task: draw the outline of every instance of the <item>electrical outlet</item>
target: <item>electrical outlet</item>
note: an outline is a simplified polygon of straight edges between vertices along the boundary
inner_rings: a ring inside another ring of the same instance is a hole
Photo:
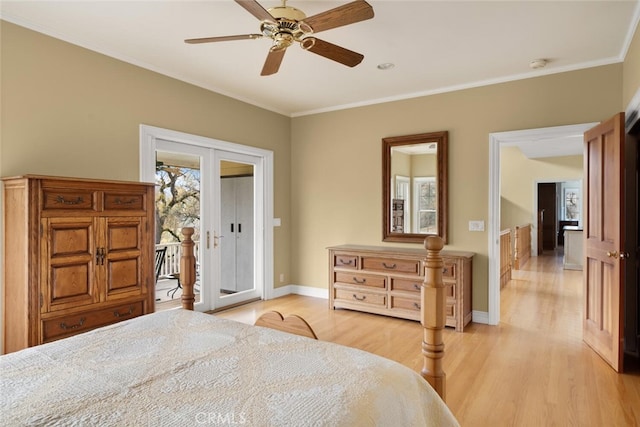
[[[469,221],[469,231],[484,231],[484,221],[480,220],[475,220],[473,221]]]
[[[284,283],[285,277],[284,273],[281,273],[279,277],[279,279],[280,283]]]

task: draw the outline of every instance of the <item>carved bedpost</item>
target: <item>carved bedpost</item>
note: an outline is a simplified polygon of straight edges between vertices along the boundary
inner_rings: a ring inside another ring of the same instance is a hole
[[[444,401],[445,393],[446,375],[442,368],[442,359],[444,355],[443,330],[445,326],[446,317],[445,312],[445,287],[442,280],[442,275],[444,264],[440,252],[445,244],[439,236],[431,235],[426,237],[424,244],[427,251],[425,267],[425,279],[421,291],[421,323],[424,329],[422,351],[424,362],[421,374],[427,380]]]
[[[196,275],[196,259],[194,253],[194,242],[191,238],[194,233],[194,227],[183,227],[181,231],[184,236],[181,246],[180,273],[180,280],[183,290],[181,300],[183,308],[187,310],[193,310],[195,298],[194,295],[194,286]]]

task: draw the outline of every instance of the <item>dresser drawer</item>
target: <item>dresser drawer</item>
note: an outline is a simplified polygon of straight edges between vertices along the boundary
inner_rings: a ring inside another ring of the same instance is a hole
[[[382,289],[386,289],[386,277],[382,276],[370,275],[348,272],[343,272],[335,271],[335,282],[338,283],[378,288]]]
[[[96,205],[95,200],[95,192],[91,190],[60,188],[44,188],[42,191],[42,208],[44,211],[51,210],[81,210],[88,211],[95,210]]]
[[[457,298],[456,289],[455,283],[444,283],[445,287],[445,293],[446,299],[455,299]]]
[[[145,195],[140,193],[110,192],[105,191],[103,194],[103,205],[105,211],[112,211],[116,210],[121,211],[145,211]]]
[[[362,257],[362,268],[366,270],[372,270],[390,272],[396,272],[419,275],[420,271],[420,261],[416,260],[395,259],[374,257]]]
[[[391,277],[390,280],[391,281],[390,288],[391,291],[404,291],[411,292],[419,294],[420,292],[423,281],[422,278],[410,279],[399,278]]]
[[[357,266],[358,257],[353,255],[348,255],[336,254],[334,257],[333,266],[336,267],[342,268],[357,269],[358,265]]]
[[[448,321],[447,322],[447,326],[456,326],[456,322],[455,321],[457,317],[456,308],[456,307],[455,303],[451,302],[452,303],[446,303],[445,311],[445,315]],[[449,320],[454,320],[454,322],[450,324]]]
[[[421,308],[420,301],[417,299],[402,297],[391,296],[391,309],[400,309],[413,311],[420,312]]]
[[[456,271],[456,263],[445,260],[444,263],[443,271],[443,275],[442,275],[444,280],[449,279],[455,280],[457,272]]]
[[[335,300],[355,303],[386,307],[386,295],[382,294],[363,292],[356,290],[344,289],[334,288],[335,294]]]
[[[89,312],[69,315],[43,320],[42,324],[43,342],[53,341],[53,340],[74,334],[139,316],[143,314],[143,301],[137,301],[131,303]]]

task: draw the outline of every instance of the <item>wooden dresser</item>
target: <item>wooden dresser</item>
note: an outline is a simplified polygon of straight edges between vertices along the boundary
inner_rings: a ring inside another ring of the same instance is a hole
[[[424,249],[379,247],[371,246],[343,245],[329,248],[329,273],[330,307],[335,308],[343,308],[415,320],[420,320],[420,291],[425,273],[425,261],[426,253]],[[443,281],[446,286],[446,325],[452,327],[461,332],[472,319],[471,297],[472,293],[472,259],[474,254],[470,252],[441,251],[444,263]]]
[[[23,176],[4,179],[4,347],[6,353],[51,341],[154,311],[154,184],[132,183],[36,176]]]

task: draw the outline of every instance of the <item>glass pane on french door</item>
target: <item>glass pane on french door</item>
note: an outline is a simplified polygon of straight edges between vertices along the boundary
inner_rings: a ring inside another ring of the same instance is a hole
[[[195,227],[194,235],[197,272],[194,289],[196,305],[201,302],[201,270],[200,266],[201,252],[201,231],[202,157],[197,154],[170,151],[171,144],[167,143],[165,152],[158,147],[156,154],[156,228],[155,232],[156,254],[156,287],[155,291],[156,311],[180,306],[182,287],[180,280],[180,272],[181,242],[183,238],[181,231],[182,227]]]
[[[236,153],[217,151],[216,156],[218,162],[220,195],[219,206],[219,215],[220,221],[217,230],[217,239],[220,261],[220,284],[214,306],[218,308],[251,300],[261,297],[262,288],[259,283],[256,265],[258,257],[256,251],[260,247],[257,216],[257,190],[256,180],[258,160],[253,157]]]

